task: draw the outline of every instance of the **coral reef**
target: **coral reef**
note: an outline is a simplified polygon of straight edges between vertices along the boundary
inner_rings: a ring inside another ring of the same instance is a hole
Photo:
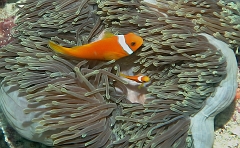
[[[17,132],[27,139],[51,146],[74,147],[196,147],[213,147],[213,118],[232,102],[236,90],[237,66],[233,52],[229,47],[235,48],[239,46],[239,29],[236,21],[231,21],[231,18],[239,19],[239,8],[237,2],[209,1],[142,1],[138,0],[128,1],[88,0],[78,1],[71,0],[67,1],[55,0],[51,2],[47,0],[38,1],[27,0],[26,3],[20,4],[18,14],[16,30],[16,40],[0,49],[0,75],[3,79],[0,92],[0,102],[2,110],[8,121]],[[129,32],[137,33],[144,38],[144,44],[137,52],[130,56],[119,60],[106,62],[81,60],[55,55],[47,45],[49,39],[68,47],[85,44],[94,40],[104,29],[108,29],[117,34],[125,34]],[[129,74],[145,74],[151,78],[151,82],[140,90],[133,84],[120,78],[119,73],[124,71]],[[144,97],[144,104],[130,102]],[[203,125],[202,130],[197,129]],[[212,139],[206,142],[206,138]]]
[[[0,22],[0,47],[2,47],[6,45],[12,41],[13,40],[12,33],[12,27],[14,27],[15,26],[14,21],[14,16],[10,17],[9,17],[1,21]]]
[[[10,4],[6,4],[4,8],[0,8],[0,47],[4,46],[11,42],[14,38],[13,39],[14,31],[13,33],[12,29],[15,25],[14,21],[15,19],[15,13],[17,9],[16,8],[14,3]]]

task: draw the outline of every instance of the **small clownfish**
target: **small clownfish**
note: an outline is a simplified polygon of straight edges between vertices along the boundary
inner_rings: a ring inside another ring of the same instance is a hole
[[[71,48],[64,47],[57,44],[52,41],[49,41],[48,46],[56,52],[59,53],[70,56],[83,59],[94,60],[117,60],[132,54],[134,52],[143,44],[143,39],[139,36],[138,36],[133,33],[129,33],[125,35],[115,35],[111,33],[107,32],[103,34],[103,39],[84,45],[80,46],[76,46]]]
[[[120,77],[121,76],[130,80],[132,80],[136,82],[140,83],[142,84],[138,87],[139,89],[143,87],[144,83],[151,81],[149,80],[151,79],[147,76],[141,75],[130,76],[120,73]]]

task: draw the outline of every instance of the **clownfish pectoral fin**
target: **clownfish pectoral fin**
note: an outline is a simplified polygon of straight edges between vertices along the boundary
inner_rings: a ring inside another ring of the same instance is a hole
[[[109,53],[104,54],[104,59],[107,60],[117,60],[121,58],[122,57],[123,57],[121,54],[113,52],[109,52]]]
[[[140,88],[144,87],[144,83],[141,83],[138,87],[138,89],[142,89]]]
[[[119,58],[117,56],[113,55],[105,55],[104,58],[104,60],[117,60]]]

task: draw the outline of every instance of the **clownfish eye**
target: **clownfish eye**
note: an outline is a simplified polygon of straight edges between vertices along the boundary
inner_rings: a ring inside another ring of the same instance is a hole
[[[136,42],[131,42],[131,46],[135,46],[136,44]]]

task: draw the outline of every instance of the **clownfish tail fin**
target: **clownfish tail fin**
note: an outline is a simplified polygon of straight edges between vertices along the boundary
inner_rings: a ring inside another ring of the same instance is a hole
[[[48,44],[49,47],[53,50],[58,53],[64,54],[65,52],[65,47],[63,47],[59,45],[52,41],[49,41]]]

